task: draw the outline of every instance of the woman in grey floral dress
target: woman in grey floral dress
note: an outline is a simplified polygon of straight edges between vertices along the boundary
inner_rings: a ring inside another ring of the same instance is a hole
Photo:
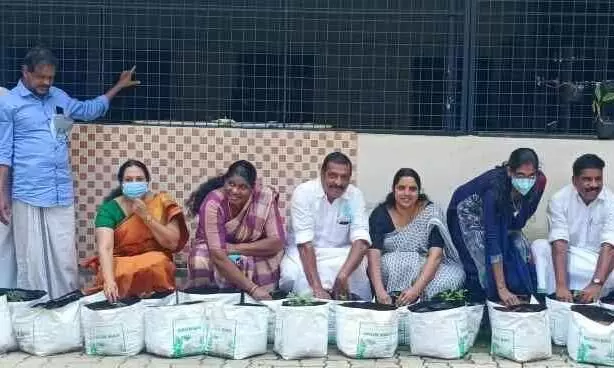
[[[397,291],[401,292],[396,304],[406,305],[419,300],[428,300],[442,291],[459,289],[463,285],[465,274],[462,265],[445,224],[443,212],[422,193],[420,176],[412,169],[403,168],[396,173],[393,180],[392,192],[387,196],[386,200],[373,211],[370,217],[370,231],[373,247],[368,251],[369,274],[378,302],[390,304],[391,300],[389,293]]]

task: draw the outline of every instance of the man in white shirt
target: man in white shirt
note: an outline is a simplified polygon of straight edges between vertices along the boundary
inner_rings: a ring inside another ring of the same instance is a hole
[[[281,265],[280,289],[301,294],[312,291],[316,298],[328,299],[335,298],[352,293],[364,300],[371,300],[371,289],[366,270],[366,260],[364,256],[371,243],[364,198],[360,190],[350,184],[352,165],[348,157],[340,152],[334,152],[327,156],[322,165],[320,178],[303,183],[296,188],[292,196],[287,250]]]
[[[554,291],[559,300],[572,302],[571,290],[580,290],[582,302],[591,302],[606,294],[614,288],[614,278],[610,276],[612,266],[614,239],[614,196],[610,190],[603,187],[603,176],[604,160],[593,154],[586,154],[579,157],[573,164],[572,184],[563,188],[551,198],[548,209],[549,240],[537,240],[531,245],[537,273],[538,291],[550,294]]]

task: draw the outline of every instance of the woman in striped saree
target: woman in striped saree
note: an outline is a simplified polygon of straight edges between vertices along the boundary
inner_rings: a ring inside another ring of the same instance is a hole
[[[201,185],[198,190],[193,193],[188,201],[188,206],[193,215],[198,215],[199,221],[195,239],[190,250],[188,261],[190,287],[204,286],[240,288],[257,300],[270,299],[269,292],[277,287],[279,279],[279,266],[283,255],[284,231],[278,206],[278,194],[272,188],[256,185],[256,169],[251,163],[242,160],[232,164],[225,175],[210,180]]]

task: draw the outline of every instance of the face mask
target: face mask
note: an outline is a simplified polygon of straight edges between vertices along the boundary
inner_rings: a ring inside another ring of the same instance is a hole
[[[144,181],[142,182],[126,182],[122,184],[122,192],[124,196],[130,199],[136,199],[141,197],[148,192],[148,183]]]
[[[526,196],[532,188],[534,186],[536,179],[534,178],[519,178],[513,177],[512,180],[512,184],[513,186],[521,195]]]

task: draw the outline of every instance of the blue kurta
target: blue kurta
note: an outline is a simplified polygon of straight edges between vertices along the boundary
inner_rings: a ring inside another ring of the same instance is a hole
[[[512,200],[512,186],[505,167],[499,167],[486,172],[457,188],[453,195],[447,211],[447,221],[453,242],[457,248],[467,275],[467,287],[472,293],[494,299],[499,299],[492,271],[492,264],[502,262],[507,287],[513,294],[532,294],[535,290],[534,268],[530,262],[530,250],[527,242],[521,232],[528,220],[535,212],[545,189],[546,178],[540,170],[535,185],[527,195]]]

